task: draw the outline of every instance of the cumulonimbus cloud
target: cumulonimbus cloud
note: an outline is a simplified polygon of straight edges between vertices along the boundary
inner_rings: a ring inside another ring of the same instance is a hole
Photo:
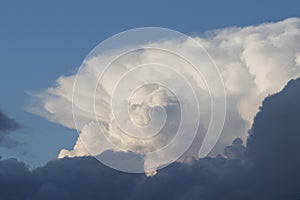
[[[149,200],[156,199],[179,200],[202,199],[209,200],[222,199],[227,200],[238,199],[251,200],[255,199],[260,200],[270,199],[274,200],[291,199],[299,199],[300,195],[299,187],[300,181],[300,173],[299,169],[300,163],[299,151],[300,141],[299,127],[300,111],[300,78],[289,82],[287,86],[281,92],[266,98],[254,120],[246,146],[243,145],[241,140],[237,139],[225,149],[226,158],[220,156],[213,158],[205,158],[185,163],[177,162],[159,171],[155,176],[147,177],[142,174],[131,174],[118,172],[99,163],[92,157],[65,158],[51,161],[44,166],[31,170],[24,164],[14,159],[0,160],[0,199],[37,200],[44,199],[69,200],[79,200],[86,199],[93,200],[100,199]],[[111,152],[117,156],[121,152]]]
[[[227,96],[227,119],[221,137],[213,152],[214,153],[221,153],[224,147],[237,137],[245,139],[255,116],[264,98],[281,90],[289,80],[300,76],[300,18],[290,18],[279,22],[262,24],[257,26],[240,27],[233,27],[207,32],[204,37],[193,36],[193,39],[200,43],[208,52],[218,67],[223,78]],[[88,103],[93,96],[86,93],[90,87],[94,87],[98,79],[94,75],[98,66],[110,59],[116,55],[112,53],[86,60],[83,67],[83,72],[76,75],[83,80],[87,80],[77,92],[78,99],[76,107],[81,111],[77,118],[78,128],[80,132],[79,138],[83,139],[86,145],[90,146],[93,151],[100,153],[110,149],[103,145],[100,140],[95,140],[99,126],[92,122],[94,107]],[[68,76],[62,76],[56,80],[57,85],[48,89],[42,93],[33,95],[40,101],[40,106],[30,107],[30,111],[43,116],[52,121],[73,129],[76,128],[73,121],[72,106],[72,99],[73,85],[76,74]],[[126,150],[134,151],[140,149],[140,145],[127,137],[120,137],[118,133],[119,129],[111,117],[111,110],[108,104],[111,98],[110,87],[114,75],[122,72],[122,67],[132,64],[137,64],[150,57],[156,57],[167,62],[173,62],[168,56],[162,56],[160,52],[142,52],[138,55],[134,55],[124,63],[119,63],[121,71],[111,71],[112,76],[106,78],[100,85],[102,93],[97,96],[97,112],[101,114],[102,131],[112,140]],[[132,104],[132,119],[141,125],[149,123],[148,113],[149,109],[158,104],[170,108],[170,112],[176,112],[178,108],[173,96],[162,88],[155,86],[150,86],[140,90]],[[194,50],[188,41],[169,40],[161,44],[183,51],[195,58],[199,56]],[[90,155],[78,139],[72,150],[62,149],[58,157]],[[210,110],[203,106],[201,126],[205,130],[209,124]],[[201,100],[204,105],[209,102],[205,89],[199,80],[198,89],[204,91]],[[150,149],[161,145],[159,141],[145,141]],[[167,131],[172,132],[175,123],[170,123]],[[151,76],[152,71],[149,71],[139,76]],[[199,153],[189,152],[193,155]],[[168,140],[168,137],[160,139]]]

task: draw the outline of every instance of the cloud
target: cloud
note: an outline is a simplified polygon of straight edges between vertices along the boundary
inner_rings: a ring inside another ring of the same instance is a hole
[[[218,67],[223,78],[227,95],[227,119],[221,137],[212,154],[215,155],[222,152],[225,146],[229,145],[234,138],[238,137],[244,140],[256,114],[264,98],[281,90],[289,80],[300,76],[300,18],[290,18],[279,22],[262,24],[257,26],[240,27],[233,27],[207,32],[205,37],[193,36],[209,53]],[[207,131],[211,115],[209,94],[203,80],[193,78],[193,72],[187,64],[173,59],[171,55],[166,55],[162,52],[148,51],[140,51],[129,56],[125,59],[115,63],[116,68],[111,68],[98,86],[96,96],[96,113],[99,124],[94,122],[93,91],[98,79],[99,67],[118,54],[118,50],[104,54],[92,56],[83,63],[82,69],[76,78],[83,83],[76,89],[75,96],[76,102],[74,106],[76,113],[76,120],[80,135],[72,150],[62,149],[58,157],[70,156],[95,155],[108,150],[115,150],[103,143],[106,137],[99,138],[99,131],[125,151],[151,151],[160,147],[174,137],[177,127],[172,121],[178,122],[178,118],[170,119],[169,124],[164,128],[164,137],[142,141],[124,135],[118,126],[110,108],[110,100],[112,99],[114,83],[132,66],[139,65],[153,59],[171,66],[181,65],[180,73],[186,75],[197,86],[196,91],[200,93],[199,98],[201,106],[201,119],[198,137],[201,142],[203,132]],[[56,81],[57,85],[44,92],[35,95],[41,104],[40,107],[29,108],[30,111],[45,117],[50,120],[75,130],[72,111],[72,97],[73,85],[76,75],[62,76]],[[130,106],[131,120],[140,125],[150,124],[149,111],[158,105],[162,105],[167,110],[168,116],[176,116],[180,112],[177,101],[172,94],[162,87],[147,86],[138,91],[135,97],[131,99]],[[189,40],[180,41],[176,40],[158,42],[160,46],[171,48],[183,52],[193,58],[198,60],[199,56]],[[161,78],[171,80],[175,78],[162,70],[150,70],[137,73],[139,75],[131,79],[132,83],[141,82],[148,77]],[[190,105],[192,100],[180,81],[172,80],[173,84],[182,94],[184,105]],[[234,144],[225,151],[235,157],[239,157],[238,149],[240,144]],[[196,122],[195,115],[191,115],[187,120],[186,128],[194,126]],[[188,151],[190,155],[197,156],[200,144],[195,144],[193,148]],[[154,114],[153,120],[159,118],[160,114]],[[204,68],[208,73],[212,73],[210,68]],[[146,159],[145,164],[155,162]],[[187,111],[193,113],[195,107]],[[208,63],[199,63],[200,66],[204,66]],[[190,135],[188,129],[185,134]],[[161,157],[168,157],[160,153]],[[160,128],[159,124],[154,128]],[[123,120],[125,124],[129,121]]]
[[[269,97],[264,100],[261,111],[257,114],[252,127],[250,133],[247,143],[247,149],[246,153],[250,163],[254,168],[254,177],[260,177],[260,181],[256,185],[257,189],[261,189],[260,186],[264,186],[265,195],[275,193],[278,199],[296,199],[295,193],[300,197],[299,185],[300,183],[300,174],[299,170],[300,164],[299,148],[300,134],[300,124],[299,126],[300,108],[299,104],[300,96],[300,79],[290,81],[283,91]]]
[[[206,200],[221,199],[227,200],[238,199],[250,200],[255,199],[261,200],[270,199],[278,200],[287,199],[299,199],[300,195],[299,187],[300,183],[300,174],[299,170],[300,162],[299,152],[300,140],[299,124],[300,114],[300,79],[290,81],[286,87],[279,93],[267,97],[255,118],[250,131],[246,147],[242,146],[242,140],[236,139],[225,151],[229,158],[220,156],[200,159],[187,162],[176,162],[161,170],[155,176],[147,177],[142,174],[132,174],[119,172],[105,166],[92,157],[83,157],[67,158],[51,161],[44,166],[30,171],[26,165],[13,159],[7,160],[0,160],[0,199],[10,200],[14,199],[21,200],[29,199],[33,200],[38,199],[65,199],[79,200],[86,199],[122,199],[126,200],[145,199],[183,200],[192,199],[202,199]]]
[[[20,126],[14,119],[10,118],[0,111],[0,145],[6,148],[10,148],[15,146],[19,144],[18,142],[13,140],[8,137],[10,131],[13,131],[19,128]]]
[[[232,145],[225,147],[224,152],[224,154],[227,158],[232,159],[239,159],[244,160],[245,152],[246,149],[244,145],[243,147],[243,143],[242,139],[238,138],[236,138],[232,143]]]

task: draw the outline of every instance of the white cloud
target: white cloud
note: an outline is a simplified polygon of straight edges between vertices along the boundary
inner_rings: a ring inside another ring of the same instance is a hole
[[[222,153],[223,148],[230,143],[235,137],[247,138],[247,132],[262,101],[265,97],[281,90],[289,80],[300,76],[300,18],[291,18],[278,22],[240,28],[227,28],[208,32],[206,38],[194,37],[208,52],[218,66],[224,82],[227,94],[227,116],[225,126],[221,137],[213,152]],[[140,141],[119,133],[119,129],[112,115],[110,104],[114,85],[126,71],[135,65],[155,60],[159,61],[170,66],[179,65],[183,68],[179,71],[185,75],[198,86],[201,104],[201,131],[207,129],[210,117],[209,96],[203,80],[193,77],[193,72],[187,64],[182,61],[174,60],[170,55],[155,51],[143,51],[128,56],[127,58],[114,64],[119,67],[109,69],[106,75],[98,86],[96,94],[96,114],[99,121],[101,131],[116,144],[126,150],[146,152],[162,146],[173,137],[173,131],[177,128],[177,124],[178,118],[173,117],[162,130],[164,136],[150,140]],[[117,55],[118,51],[109,54],[93,57],[85,61],[78,78],[82,84],[76,88],[75,95],[77,99],[75,107],[78,128],[80,132],[80,137],[93,153],[100,153],[110,148],[102,143],[105,138],[99,139],[99,126],[93,122],[94,116],[93,96],[94,88],[98,79],[99,70],[96,66],[101,66],[113,57]],[[42,103],[42,107],[31,109],[32,111],[64,126],[75,129],[72,112],[72,94],[75,75],[60,77],[57,81],[57,86],[49,89],[42,94],[36,95]],[[180,109],[175,97],[164,88],[151,85],[139,90],[131,100],[131,119],[141,126],[150,123],[149,110],[159,105],[165,106],[169,115],[174,116]],[[198,59],[199,56],[189,41],[181,41],[172,40],[163,42],[159,45],[183,51],[192,58]],[[172,80],[174,77],[163,71],[163,70],[137,72],[139,75],[132,79],[130,85],[138,82],[142,83],[145,77],[156,75],[151,78]],[[82,155],[88,154],[79,139],[72,150],[62,149],[58,157]],[[186,104],[192,103],[191,97],[184,94],[185,89],[180,82],[173,81],[174,86],[183,94],[181,97]],[[192,115],[186,128],[196,122]],[[156,118],[160,117],[161,113],[152,113]],[[150,149],[142,149],[146,145]],[[193,151],[194,156],[198,154]]]

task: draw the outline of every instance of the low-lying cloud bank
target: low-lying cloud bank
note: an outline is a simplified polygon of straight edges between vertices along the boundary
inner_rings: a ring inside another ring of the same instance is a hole
[[[234,138],[239,137],[245,140],[249,129],[263,99],[269,95],[280,91],[290,79],[300,77],[300,18],[291,18],[275,23],[269,23],[241,28],[234,27],[208,32],[205,37],[193,36],[209,53],[219,68],[225,85],[227,96],[227,116],[222,135],[214,150],[215,154],[221,153],[225,146],[229,145]],[[91,103],[93,96],[86,93],[97,83],[97,67],[116,54],[109,54],[85,60],[83,73],[78,74],[78,78],[86,81],[75,94],[78,98],[75,106],[79,113],[77,117],[80,136],[85,142],[84,146],[89,146],[94,152],[99,153],[109,150],[101,141],[96,139],[99,129],[93,121],[94,111]],[[98,108],[97,112],[101,116],[100,123],[106,136],[111,140],[120,145],[127,151],[133,151],[140,148],[140,141],[136,142],[128,137],[121,137],[117,125],[112,117],[110,105],[112,81],[115,77],[126,70],[128,66],[141,64],[151,58],[155,58],[172,64],[172,59],[161,52],[150,52],[141,51],[123,63],[117,63],[119,71],[112,71],[111,76],[104,79],[98,87],[102,89],[96,99]],[[57,86],[50,88],[43,93],[35,95],[42,106],[28,109],[33,112],[43,116],[50,120],[70,128],[75,129],[72,112],[72,94],[75,75],[60,77],[57,81]],[[144,102],[131,102],[133,106],[131,116],[133,121],[146,125],[150,119],[147,118],[149,109],[154,105],[161,104],[166,108],[174,108],[174,99],[159,88],[148,91],[142,91]],[[181,41],[171,40],[161,44],[187,53],[196,59],[198,55],[188,41]],[[58,157],[89,155],[78,139],[72,150],[63,149]],[[201,106],[201,127],[205,131],[208,126],[211,113],[207,106]],[[160,141],[147,141],[147,148],[161,147]],[[209,104],[209,99],[205,94],[206,88],[197,88],[203,92],[203,99],[204,105]],[[137,78],[152,76],[151,70]],[[183,75],[190,68],[183,64]],[[170,127],[166,132],[172,132],[178,127]],[[190,154],[198,156],[198,149]],[[194,119],[187,119],[192,123]],[[183,103],[189,104],[189,101]],[[201,142],[196,145],[200,146]],[[170,74],[162,74],[167,76]]]
[[[158,199],[171,200],[198,199],[211,200],[218,199],[231,200],[238,199],[251,200],[256,199],[261,200],[270,199],[274,200],[291,199],[300,199],[300,154],[300,79],[290,81],[286,87],[279,93],[267,97],[255,118],[245,147],[240,139],[235,139],[233,143],[225,149],[226,158],[219,156],[212,158],[206,158],[198,160],[191,160],[187,163],[175,163],[161,170],[154,176],[150,177],[140,174],[130,174],[118,172],[103,165],[91,157],[66,158],[49,162],[44,166],[31,171],[24,164],[13,159],[0,161],[0,199],[10,200],[41,199],[46,200],[54,199],[58,200],[109,199],[122,199],[126,200],[143,199]]]

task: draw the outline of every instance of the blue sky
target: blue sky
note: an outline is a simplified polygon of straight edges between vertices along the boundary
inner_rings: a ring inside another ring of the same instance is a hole
[[[89,52],[100,42],[108,37],[125,30],[138,27],[155,26],[169,28],[185,33],[200,33],[209,30],[232,26],[241,26],[254,25],[266,22],[277,21],[289,17],[300,17],[300,1],[293,0],[287,2],[279,1],[180,1],[92,1],[2,1],[0,5],[0,59],[1,72],[0,77],[0,85],[1,91],[0,108],[3,112],[17,120],[21,126],[11,137],[25,143],[17,148],[9,149],[0,148],[2,157],[15,157],[33,166],[41,165],[51,159],[56,158],[60,148],[72,148],[77,136],[76,131],[70,130],[58,125],[49,122],[42,118],[26,112],[24,108],[30,100],[28,93],[42,90],[54,84],[54,80],[60,76],[71,73],[78,67]]]

